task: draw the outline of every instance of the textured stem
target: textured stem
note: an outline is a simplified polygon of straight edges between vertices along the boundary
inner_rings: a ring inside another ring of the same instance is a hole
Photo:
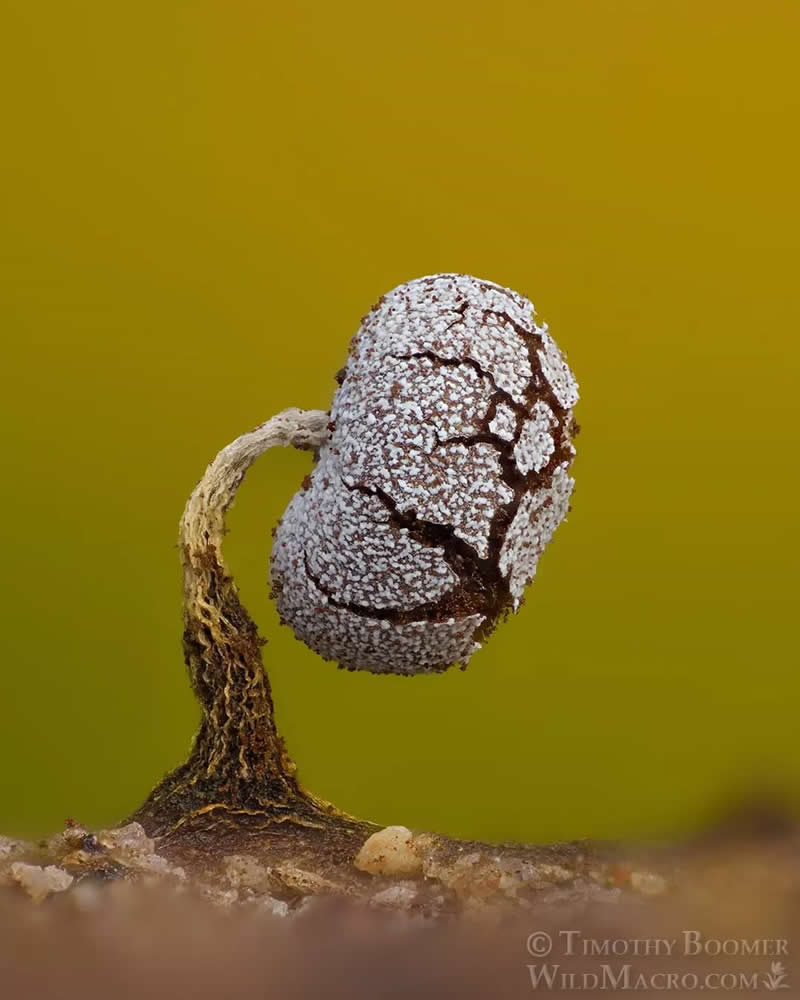
[[[180,525],[180,549],[184,572],[184,652],[191,683],[202,709],[202,721],[187,762],[165,777],[134,816],[153,837],[168,838],[205,835],[214,830],[216,839],[225,832],[262,831],[279,822],[320,829],[335,818],[347,825],[353,821],[303,790],[296,778],[296,770],[276,729],[270,687],[260,658],[264,641],[238,597],[237,589],[221,555],[225,516],[249,467],[262,453],[278,445],[314,450],[326,440],[329,416],[325,412],[288,409],[233,442],[218,454],[189,498]]]

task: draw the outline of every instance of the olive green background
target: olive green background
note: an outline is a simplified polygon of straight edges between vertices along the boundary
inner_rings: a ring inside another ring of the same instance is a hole
[[[253,468],[231,516],[226,550],[248,606],[263,632],[280,725],[309,788],[364,817],[486,838],[666,835],[696,828],[731,796],[755,787],[800,788],[796,653],[798,377],[798,39],[800,4],[727,0],[546,0],[373,3],[138,2],[4,0],[0,25],[3,153],[0,157],[3,529],[0,768],[0,831],[45,834],[69,817],[104,825],[124,817],[187,749],[198,717],[182,669],[176,520],[194,483],[219,447],[288,405],[326,409],[358,319],[382,293],[402,281],[436,271],[466,271],[516,288],[534,299],[582,384],[574,509],[545,556],[527,604],[461,672],[410,679],[347,674],[312,654],[279,625],[265,589],[269,531],[311,463],[306,453],[270,453]]]

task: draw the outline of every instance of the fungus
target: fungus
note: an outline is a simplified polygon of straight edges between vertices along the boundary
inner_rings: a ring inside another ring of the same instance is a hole
[[[507,612],[518,610],[544,548],[567,512],[573,481],[567,472],[574,455],[572,409],[578,397],[575,380],[545,326],[536,325],[532,303],[513,291],[467,275],[440,274],[409,281],[383,296],[363,321],[352,342],[331,408],[330,437],[322,443],[314,470],[290,502],[276,529],[271,561],[272,590],[281,618],[314,651],[346,668],[406,674],[436,671],[467,662]]]
[[[269,830],[271,858],[293,861],[298,841],[314,850],[322,875],[344,857],[352,859],[377,826],[345,814],[304,789],[276,727],[270,685],[261,660],[262,641],[221,555],[226,513],[251,463],[273,446],[291,446],[312,451],[316,462],[276,528],[271,565],[272,588],[281,616],[311,648],[347,667],[408,674],[441,670],[467,660],[506,612],[518,609],[540,555],[567,510],[572,484],[568,471],[573,454],[571,409],[577,398],[575,381],[545,327],[535,325],[532,304],[512,291],[465,275],[436,275],[404,284],[379,300],[354,337],[330,412],[288,409],[220,450],[188,500],[180,525],[179,546],[183,568],[184,656],[203,715],[187,761],[165,776],[131,818],[180,861],[226,848],[243,850]]]

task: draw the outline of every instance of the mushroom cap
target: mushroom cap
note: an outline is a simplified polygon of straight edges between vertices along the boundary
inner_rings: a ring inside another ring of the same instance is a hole
[[[572,409],[578,398],[576,381],[545,325],[536,325],[533,304],[514,291],[468,275],[440,274],[409,281],[383,296],[366,316],[352,341],[331,409],[331,431],[312,472],[290,502],[275,531],[269,576],[280,616],[310,648],[346,668],[406,674],[437,671],[466,662],[507,612],[518,610],[525,588],[535,575],[538,559],[568,509],[573,482],[567,471],[574,455]]]

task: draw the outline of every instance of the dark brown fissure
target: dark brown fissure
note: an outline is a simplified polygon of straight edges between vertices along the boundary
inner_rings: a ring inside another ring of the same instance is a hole
[[[308,576],[321,593],[325,595],[330,606],[349,611],[357,616],[379,621],[383,620],[399,625],[422,621],[440,622],[451,617],[459,617],[477,612],[472,608],[467,604],[461,583],[437,601],[429,602],[404,610],[396,608],[379,608],[352,602],[342,601],[334,597],[333,592],[311,570],[307,554],[304,554],[305,569]]]
[[[445,446],[457,444],[467,447],[471,447],[478,444],[490,444],[499,451],[504,450],[508,442],[491,432],[480,432],[472,435],[456,436],[437,440],[433,447],[431,453]],[[517,443],[512,440],[512,444]]]
[[[540,360],[538,356],[538,350],[543,347],[543,336],[534,330],[529,330],[515,321],[505,311],[489,310],[483,310],[483,316],[494,315],[512,327],[525,343],[529,358],[532,373],[532,377],[525,390],[525,394],[532,410],[534,404],[538,401],[545,402],[557,416],[568,412],[568,408],[561,404],[554,391],[543,374]],[[559,426],[568,432],[570,428],[565,427],[563,420],[559,419]]]
[[[567,411],[558,401],[551,387],[543,375],[537,349],[542,343],[542,336],[527,330],[513,320],[504,312],[485,310],[484,315],[491,314],[496,315],[509,324],[523,340],[528,351],[532,375],[524,393],[528,401],[527,416],[532,416],[536,402],[540,401],[548,405],[556,421],[556,427],[552,429],[554,448],[546,465],[539,471],[532,470],[526,475],[521,473],[513,458],[513,449],[518,439],[522,426],[519,420],[515,438],[500,454],[503,480],[514,492],[513,500],[497,509],[490,526],[489,537],[490,554],[495,556],[499,563],[500,553],[509,527],[516,515],[523,498],[528,493],[549,489],[556,470],[560,465],[571,460],[569,430],[565,425],[564,417]]]
[[[440,549],[444,558],[459,580],[459,585],[436,601],[427,603],[406,611],[395,609],[374,609],[346,604],[340,605],[368,617],[380,617],[398,624],[421,620],[442,621],[452,617],[463,617],[474,614],[489,616],[498,613],[493,607],[504,590],[507,604],[507,588],[494,561],[480,557],[472,545],[457,536],[453,525],[443,525],[419,518],[415,511],[401,512],[395,501],[382,489],[359,484],[350,485],[342,478],[342,482],[346,489],[377,498],[388,511],[391,523],[398,529],[406,529],[411,538],[423,545]]]

